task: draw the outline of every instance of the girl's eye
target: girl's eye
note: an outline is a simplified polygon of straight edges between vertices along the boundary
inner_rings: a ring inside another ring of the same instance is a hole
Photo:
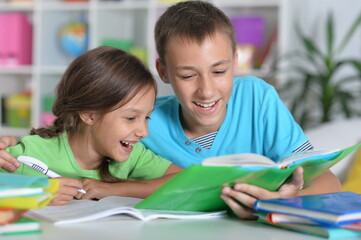
[[[135,117],[127,117],[126,119],[129,121],[134,121],[135,119]]]
[[[148,116],[147,115],[146,120],[150,120],[151,118],[152,117]]]
[[[225,73],[227,71],[223,70],[219,70],[221,71],[215,71],[214,74],[219,75],[221,75]]]

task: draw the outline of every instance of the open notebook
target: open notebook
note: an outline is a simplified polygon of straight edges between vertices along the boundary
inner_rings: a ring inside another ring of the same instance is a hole
[[[175,219],[204,219],[221,217],[226,215],[226,211],[210,212],[182,211],[152,210],[145,210],[132,208],[143,199],[111,196],[102,199],[98,201],[90,200],[72,200],[69,204],[62,206],[48,206],[42,209],[30,210],[25,216],[40,220],[52,222],[56,224],[67,224],[84,222],[98,220],[103,220],[109,218],[133,218],[146,221],[149,220],[162,218]]]

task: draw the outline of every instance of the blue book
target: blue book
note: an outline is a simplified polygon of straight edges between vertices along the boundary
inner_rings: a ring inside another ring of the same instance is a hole
[[[345,192],[338,192],[325,194],[311,195],[287,198],[283,198],[264,200],[257,200],[254,205],[254,209],[259,212],[268,212],[281,213],[298,216],[310,219],[321,224],[328,225],[342,225],[361,221],[361,194],[356,194],[358,193],[343,191]]]
[[[357,231],[346,229],[336,227],[324,226],[311,225],[303,224],[283,224],[281,223],[277,224],[271,223],[261,216],[260,216],[258,220],[258,222],[287,230],[299,232],[317,236],[330,239],[341,238],[360,238],[361,236],[361,231]]]

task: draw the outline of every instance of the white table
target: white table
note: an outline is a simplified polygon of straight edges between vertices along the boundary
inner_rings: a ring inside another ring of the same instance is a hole
[[[0,237],[0,239],[13,240],[70,240],[74,239],[85,240],[106,240],[110,239],[133,240],[196,240],[200,239],[215,240],[238,240],[242,239],[247,240],[267,239],[268,240],[291,240],[320,240],[322,238],[267,226],[253,221],[240,220],[236,218],[227,217],[228,218],[200,220],[177,220],[163,219],[148,221],[143,221],[132,219],[117,219],[90,222],[68,225],[56,226],[50,223],[42,223],[43,232],[41,234],[23,235],[8,237]]]

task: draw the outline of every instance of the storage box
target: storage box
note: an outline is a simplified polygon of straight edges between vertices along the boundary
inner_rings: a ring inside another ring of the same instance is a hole
[[[9,12],[11,13],[0,13],[0,64],[4,66],[30,65],[32,61],[32,27],[25,13]]]
[[[9,127],[23,127],[25,128],[30,127],[31,98],[29,95],[21,94],[17,94],[9,97],[5,99],[6,117],[6,122]]]
[[[255,46],[256,47],[260,47],[263,45],[264,39],[264,18],[259,16],[238,16],[240,17],[235,17],[231,18],[231,21],[234,27],[236,35],[236,42],[240,44],[251,44]]]

